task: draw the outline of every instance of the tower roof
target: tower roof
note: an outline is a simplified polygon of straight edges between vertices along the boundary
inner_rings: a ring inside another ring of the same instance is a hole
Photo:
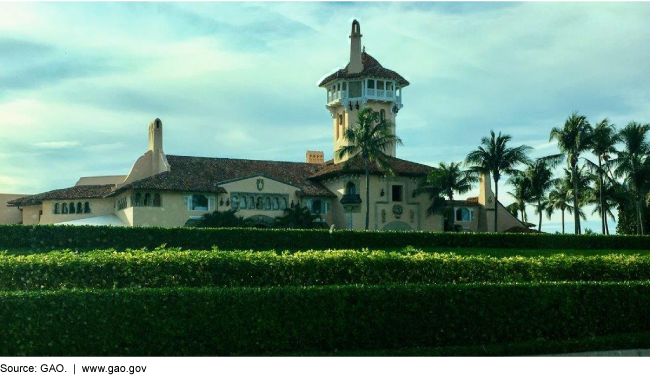
[[[349,64],[343,69],[341,69],[328,76],[320,82],[319,87],[325,86],[329,83],[337,79],[368,78],[377,78],[393,80],[397,81],[401,87],[409,86],[409,82],[403,77],[395,71],[385,68],[373,57],[364,51],[362,52],[362,60],[363,70],[359,73],[349,73],[348,70]]]

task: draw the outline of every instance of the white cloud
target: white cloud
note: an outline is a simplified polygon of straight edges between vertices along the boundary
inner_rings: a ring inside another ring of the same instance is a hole
[[[80,143],[75,141],[53,141],[49,142],[42,142],[31,144],[35,146],[39,148],[50,149],[65,149],[75,147],[80,145]]]

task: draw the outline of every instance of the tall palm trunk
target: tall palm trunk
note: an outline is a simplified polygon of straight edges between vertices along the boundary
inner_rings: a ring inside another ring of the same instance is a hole
[[[539,198],[537,202],[539,215],[538,218],[538,222],[539,220],[538,227],[538,231],[542,232],[541,231],[542,223],[542,215],[541,200],[540,202]]]
[[[498,232],[497,223],[498,225],[498,205],[497,207],[498,199],[498,178],[495,176],[494,180],[495,184],[495,193],[494,212],[494,232]]]
[[[370,179],[369,178],[370,174],[369,173],[369,161],[368,157],[364,157],[365,169],[366,191],[366,205],[365,226],[365,230],[369,230],[369,212],[370,206],[369,195],[370,191],[369,186]]]
[[[638,193],[637,196],[636,202],[637,212],[637,220],[639,225],[638,228],[638,232],[642,235],[644,235],[643,214],[642,210],[643,211],[641,199],[640,199]]]
[[[602,231],[601,231],[604,235],[606,232],[606,212],[604,207],[603,194],[603,173],[602,168],[601,157],[599,154],[598,160],[598,164],[599,168],[598,172],[599,176],[599,199],[601,215],[601,223]]]
[[[455,232],[455,211],[453,205],[453,192],[449,197],[449,202],[451,206],[451,231],[454,232]],[[449,209],[448,212],[449,214]]]
[[[574,230],[575,234],[581,234],[580,227],[580,219],[579,214],[580,208],[578,202],[578,178],[577,167],[576,163],[572,163],[573,185],[573,190],[574,212]]]
[[[562,228],[562,234],[565,234],[565,220],[564,209],[562,209],[561,212]]]

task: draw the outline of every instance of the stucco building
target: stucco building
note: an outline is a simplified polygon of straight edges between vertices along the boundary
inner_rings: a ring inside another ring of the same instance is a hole
[[[364,164],[360,157],[355,157],[325,161],[323,151],[307,151],[305,163],[167,155],[163,149],[163,122],[156,118],[148,126],[148,150],[136,161],[127,175],[83,177],[72,187],[21,197],[10,197],[1,203],[7,215],[0,216],[0,221],[7,223],[178,227],[185,225],[211,211],[237,210],[238,214],[262,226],[271,226],[284,209],[300,204],[321,217],[322,221],[339,229],[363,229],[365,225],[365,199],[370,201],[370,228],[377,230],[418,230],[443,231],[443,215],[426,215],[430,202],[427,194],[416,194],[415,190],[432,168],[425,165],[397,158],[395,146],[387,151],[396,176],[389,176],[373,162],[370,166],[370,196],[366,198]],[[350,37],[350,59],[348,65],[325,78],[319,85],[327,94],[326,107],[332,117],[333,151],[337,150],[347,142],[343,137],[343,132],[354,124],[358,111],[369,106],[394,125],[391,132],[396,132],[397,116],[402,106],[402,91],[410,83],[396,72],[383,67],[377,60],[362,50],[360,24],[354,20]],[[489,179],[481,179],[479,197],[454,202],[456,222],[468,231],[492,231],[495,204]],[[499,231],[524,226],[499,203]]]

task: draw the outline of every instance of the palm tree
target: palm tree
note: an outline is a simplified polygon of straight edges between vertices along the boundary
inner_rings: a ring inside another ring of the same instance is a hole
[[[473,188],[473,184],[478,182],[478,178],[474,171],[461,170],[461,164],[452,162],[448,164],[441,162],[438,166],[433,168],[430,172],[427,178],[427,184],[431,187],[437,187],[439,191],[447,200],[447,205],[453,205],[454,193],[463,194],[467,193]],[[455,229],[455,215],[451,215],[451,228]]]
[[[470,152],[466,158],[465,162],[471,169],[477,173],[492,175],[495,187],[494,227],[494,231],[497,232],[498,214],[498,183],[503,174],[509,175],[516,171],[516,166],[522,163],[529,163],[530,159],[526,155],[531,149],[529,146],[523,145],[513,148],[506,145],[511,141],[511,135],[495,135],[494,131],[490,131],[490,137],[483,137],[480,145],[477,150]]]
[[[597,173],[598,183],[597,181],[598,191],[598,207],[601,208],[605,207],[603,187],[605,187],[604,180],[605,173],[603,163],[608,163],[612,154],[618,153],[615,146],[618,143],[620,138],[613,124],[609,123],[609,119],[605,119],[595,125],[592,133],[591,142],[591,152],[598,158]],[[606,235],[607,219],[607,210],[601,211],[600,210],[602,233]]]
[[[541,231],[542,221],[542,214],[548,203],[546,199],[547,192],[557,183],[558,179],[553,178],[553,170],[561,161],[563,156],[559,154],[536,159],[522,174],[529,182],[531,202],[535,202],[535,211],[538,215],[538,231]]]
[[[323,227],[322,222],[319,221],[320,215],[312,214],[309,209],[298,204],[291,208],[287,207],[284,211],[283,216],[276,218],[276,222],[277,226],[285,228],[302,228],[307,229]]]
[[[581,115],[575,112],[565,120],[564,128],[555,127],[551,130],[550,137],[550,141],[557,140],[558,148],[567,156],[567,162],[571,172],[574,177],[578,174],[578,163],[580,154],[585,151],[589,150],[591,139],[591,127],[585,116]],[[579,208],[578,194],[577,179],[573,179],[574,184],[573,191],[574,208]],[[574,213],[575,234],[580,234],[580,219],[579,212],[577,209]]]
[[[530,187],[530,180],[526,178],[522,171],[515,171],[506,182],[514,187],[514,192],[508,192],[509,195],[514,198],[518,209],[521,213],[521,221],[527,221],[526,208],[526,203],[530,202],[531,198]],[[517,215],[515,212],[515,218]]]
[[[608,217],[615,221],[615,217],[611,208],[615,208],[617,204],[619,192],[617,188],[610,180],[606,179],[600,180],[600,177],[596,174],[593,178],[594,187],[591,187],[587,190],[585,202],[590,205],[595,205],[592,214],[597,214],[602,217],[605,221],[602,234],[609,234],[609,230],[607,220]]]
[[[642,124],[632,121],[619,133],[624,146],[624,150],[618,152],[616,175],[625,178],[625,182],[630,188],[632,192],[637,214],[637,229],[640,234],[644,234],[643,217],[643,213],[645,206],[642,201],[647,189],[648,182],[650,178],[650,159],[648,155],[650,148],[646,139],[646,135],[650,129],[650,124]]]
[[[387,151],[391,149],[394,145],[402,145],[402,140],[391,132],[392,124],[387,120],[381,119],[379,113],[367,107],[359,111],[356,126],[349,127],[343,134],[343,139],[349,143],[349,145],[343,146],[336,151],[337,158],[341,159],[358,155],[362,158],[365,167],[366,193],[366,206],[365,229],[369,230],[369,219],[370,203],[369,199],[370,191],[370,162],[376,163],[378,167],[382,169],[390,175],[394,175],[394,170],[388,161]]]
[[[573,211],[573,207],[571,206],[570,181],[563,179],[557,181],[554,189],[550,191],[548,197],[549,205],[547,211],[547,215],[549,219],[554,209],[561,211],[562,231],[563,235],[565,232],[565,211],[572,215]]]
[[[517,202],[513,202],[513,203],[507,206],[506,207],[506,208],[515,218],[519,216],[521,210],[520,209],[520,204]],[[522,215],[522,217],[522,223],[524,220]],[[509,191],[508,193],[512,195]]]

